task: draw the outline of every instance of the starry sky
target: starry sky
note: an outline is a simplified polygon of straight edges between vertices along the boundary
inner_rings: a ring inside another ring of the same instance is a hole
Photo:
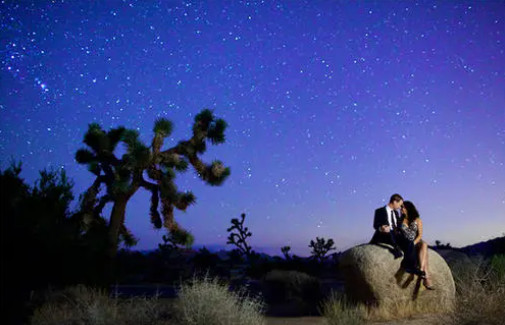
[[[293,253],[305,256],[309,253],[308,243],[317,237],[333,238],[339,251],[370,240],[374,208],[385,205],[390,195],[397,192],[415,203],[424,221],[425,239],[462,246],[504,235],[505,227],[505,2],[501,1],[153,1],[26,1],[1,1],[0,76],[0,166],[5,169],[12,158],[23,162],[23,177],[32,184],[42,168],[64,168],[75,183],[74,190],[77,197],[93,182],[93,175],[73,159],[89,123],[96,122],[106,129],[122,125],[139,131],[145,143],[150,144],[154,120],[162,116],[175,122],[173,135],[165,141],[166,149],[189,137],[194,116],[204,108],[213,109],[216,116],[227,120],[226,144],[210,146],[202,158],[208,162],[220,158],[233,172],[221,187],[206,186],[192,170],[178,176],[176,182],[180,190],[192,190],[198,201],[185,212],[176,211],[176,219],[194,234],[196,246],[224,247],[230,220],[246,212],[246,222],[253,234],[250,242],[255,250],[279,255],[281,246],[290,245]],[[141,190],[128,203],[126,224],[140,240],[135,249],[155,249],[164,232],[153,230],[149,220],[149,193]]]

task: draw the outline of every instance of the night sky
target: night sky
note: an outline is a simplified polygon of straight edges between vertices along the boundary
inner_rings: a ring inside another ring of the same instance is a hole
[[[290,245],[294,254],[309,255],[308,243],[317,237],[333,238],[339,251],[371,239],[374,208],[385,205],[391,194],[397,192],[415,203],[424,221],[425,240],[433,244],[436,239],[459,247],[505,234],[505,1],[360,1],[51,1],[1,1],[0,86],[0,165],[8,168],[11,158],[24,162],[22,176],[32,184],[42,168],[64,168],[75,183],[76,197],[91,184],[95,177],[73,159],[90,122],[96,122],[106,129],[119,126],[138,129],[144,142],[150,145],[154,121],[161,116],[174,121],[174,133],[165,143],[165,149],[190,136],[194,116],[204,108],[213,109],[216,116],[229,122],[226,144],[210,146],[202,157],[206,163],[218,158],[231,168],[231,175],[221,187],[206,186],[191,169],[176,178],[180,190],[192,190],[198,201],[185,212],[176,211],[176,219],[195,235],[195,246],[225,245],[230,220],[246,213],[246,222],[253,234],[251,244],[255,250],[281,255],[280,246]],[[127,206],[126,224],[140,240],[135,249],[155,249],[165,231],[153,229],[149,219],[149,193],[140,189]]]

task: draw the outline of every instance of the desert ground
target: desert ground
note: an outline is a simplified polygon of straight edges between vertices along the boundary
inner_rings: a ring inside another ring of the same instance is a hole
[[[418,316],[407,319],[390,321],[380,322],[367,322],[366,325],[435,325],[444,323],[439,315],[426,315],[422,316]],[[266,317],[266,324],[269,325],[325,325],[324,318],[322,317]]]

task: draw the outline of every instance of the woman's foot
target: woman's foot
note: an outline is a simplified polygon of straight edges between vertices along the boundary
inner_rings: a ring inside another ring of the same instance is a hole
[[[434,286],[433,288],[430,278],[425,276],[424,278],[423,276],[423,284],[426,289],[430,290],[434,290]]]

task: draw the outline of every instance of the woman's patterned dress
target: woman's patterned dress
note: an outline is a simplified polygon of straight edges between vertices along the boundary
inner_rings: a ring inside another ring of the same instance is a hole
[[[417,237],[418,231],[418,226],[415,220],[408,225],[408,226],[402,223],[401,226],[401,230],[405,238],[410,241],[415,241],[413,240]]]
[[[400,228],[403,239],[402,238],[400,246],[404,254],[404,258],[402,262],[402,266],[407,269],[414,269],[418,267],[418,260],[415,246],[414,241],[418,234],[418,224],[414,221],[408,224],[408,226],[402,223]]]

